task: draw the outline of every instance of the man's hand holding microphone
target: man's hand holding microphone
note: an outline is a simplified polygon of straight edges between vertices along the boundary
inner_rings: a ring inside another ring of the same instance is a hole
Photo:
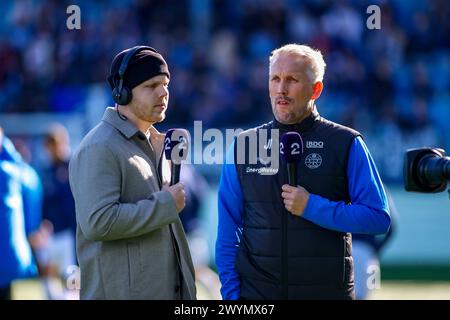
[[[300,135],[296,132],[288,132],[282,136],[280,146],[280,154],[282,158],[287,165],[289,184],[284,184],[282,187],[282,193],[281,195],[283,199],[285,207],[290,213],[297,216],[301,216],[305,210],[309,197],[309,192],[297,184],[297,173],[298,163],[300,162],[303,151],[303,143]]]
[[[186,201],[185,194],[184,186],[183,182],[178,182],[177,184],[169,186],[164,186],[161,191],[167,191],[171,194],[175,201],[176,205],[177,213],[180,213],[185,206],[185,199]]]

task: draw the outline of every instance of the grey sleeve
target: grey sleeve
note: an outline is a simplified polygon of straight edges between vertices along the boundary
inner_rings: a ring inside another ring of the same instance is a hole
[[[77,222],[84,236],[88,239],[98,241],[124,239],[139,236],[153,231],[178,219],[175,202],[170,193],[166,191],[159,191],[149,195],[147,199],[140,200],[135,203],[119,203],[121,188],[121,172],[120,163],[108,147],[101,145],[95,145],[84,148],[76,153],[70,162],[69,169],[70,185],[75,201]]]

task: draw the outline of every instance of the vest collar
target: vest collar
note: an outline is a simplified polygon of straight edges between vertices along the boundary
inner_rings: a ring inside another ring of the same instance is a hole
[[[281,131],[292,131],[303,132],[308,131],[312,128],[316,121],[318,121],[320,117],[316,107],[314,107],[314,108],[310,115],[299,123],[291,124],[285,124],[281,123],[274,118],[273,121],[272,126],[274,129],[278,129]]]

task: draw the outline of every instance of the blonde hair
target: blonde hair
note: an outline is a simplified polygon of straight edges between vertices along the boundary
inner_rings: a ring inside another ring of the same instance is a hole
[[[290,54],[305,58],[309,61],[309,67],[307,71],[307,75],[311,83],[322,82],[324,76],[326,64],[324,60],[321,52],[310,47],[305,45],[293,44],[288,44],[283,46],[272,51],[269,59],[270,67],[276,58],[282,54]]]

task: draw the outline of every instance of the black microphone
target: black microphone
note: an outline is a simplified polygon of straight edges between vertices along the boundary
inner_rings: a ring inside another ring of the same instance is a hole
[[[188,151],[189,143],[189,132],[184,129],[176,128],[178,129],[170,129],[166,134],[164,142],[164,150],[166,159],[171,160],[171,178],[170,185],[174,185],[180,181],[181,161],[186,160]]]
[[[298,164],[301,160],[301,157],[303,153],[303,142],[301,137],[299,133],[295,132],[287,132],[282,136],[280,144],[280,154],[283,161],[287,163],[288,177],[289,185],[297,187],[298,183],[297,178],[297,172]]]

